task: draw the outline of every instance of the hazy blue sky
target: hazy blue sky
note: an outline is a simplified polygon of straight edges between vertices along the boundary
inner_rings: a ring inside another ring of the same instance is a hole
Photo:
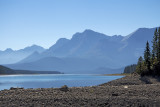
[[[7,48],[19,49],[29,45],[35,44],[40,45],[47,48],[54,44],[59,38],[63,37],[67,38],[71,38],[74,33],[83,31],[86,29],[90,29],[110,35],[114,35],[116,34],[125,36],[134,31],[138,28],[143,27],[147,27],[151,28],[160,26],[160,0],[0,0],[0,50],[3,50]]]

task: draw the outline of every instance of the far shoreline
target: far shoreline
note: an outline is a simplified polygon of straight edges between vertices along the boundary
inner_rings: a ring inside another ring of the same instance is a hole
[[[103,76],[131,76],[133,74],[127,73],[123,73],[119,74],[103,74]]]

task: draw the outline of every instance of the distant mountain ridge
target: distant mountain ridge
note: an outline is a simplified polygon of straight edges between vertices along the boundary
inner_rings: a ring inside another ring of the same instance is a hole
[[[100,68],[106,68],[106,73],[110,71],[108,70],[120,68],[130,64],[137,63],[137,60],[139,56],[143,54],[145,45],[147,40],[151,42],[153,37],[155,28],[140,28],[138,29],[132,33],[126,36],[117,35],[113,36],[108,36],[104,34],[93,31],[88,29],[81,33],[77,33],[73,35],[71,39],[67,39],[63,38],[59,39],[55,44],[48,49],[41,53],[34,53],[22,60],[18,63],[17,64],[7,65],[8,66],[15,69],[20,69],[39,70],[43,69],[48,70],[56,70],[61,71],[65,73],[78,73],[86,71],[85,73],[93,73],[91,72],[97,73],[93,70]],[[105,69],[101,70],[104,74]]]
[[[33,46],[29,46],[23,49],[17,50],[13,50],[9,48],[3,51],[0,51],[0,64],[10,64],[18,62],[23,59],[35,52],[41,53],[46,50],[42,47],[37,45],[31,45]]]

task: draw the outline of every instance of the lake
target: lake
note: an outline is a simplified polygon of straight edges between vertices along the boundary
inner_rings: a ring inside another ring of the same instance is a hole
[[[122,77],[124,76],[109,76],[95,75],[91,75],[73,74],[44,74],[40,75],[6,75],[0,76],[0,90],[6,89],[10,89],[10,87],[16,87],[33,88],[58,88],[64,85],[67,85],[69,87],[76,87],[89,86],[93,86],[97,85],[117,79]]]

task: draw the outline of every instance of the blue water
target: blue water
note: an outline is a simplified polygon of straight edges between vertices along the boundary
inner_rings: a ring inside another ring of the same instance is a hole
[[[93,86],[97,85],[113,80],[123,77],[124,76],[109,76],[91,75],[86,75],[68,74],[44,74],[42,75],[12,75],[0,76],[0,90],[7,89],[9,89],[11,87],[16,87],[33,88],[50,88],[54,87],[55,88],[62,87],[60,86],[66,85],[70,87],[74,87],[89,86]]]

